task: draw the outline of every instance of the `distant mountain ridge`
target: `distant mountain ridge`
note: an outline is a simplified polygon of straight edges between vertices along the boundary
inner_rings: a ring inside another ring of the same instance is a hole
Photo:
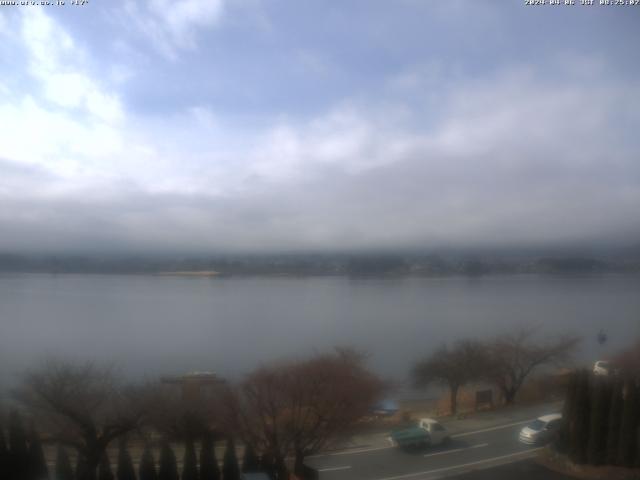
[[[492,274],[534,273],[555,274],[631,273],[640,272],[640,258],[633,256],[522,256],[518,257],[504,256],[413,254],[284,254],[195,256],[191,257],[169,256],[30,255],[14,254],[0,254],[0,272],[49,273],[143,274],[206,276],[202,272],[214,272],[218,275],[293,275],[305,276],[324,275],[372,276],[388,275],[399,276],[426,276],[457,275],[478,276]]]

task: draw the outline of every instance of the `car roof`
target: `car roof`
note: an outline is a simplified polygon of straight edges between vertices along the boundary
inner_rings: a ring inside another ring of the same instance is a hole
[[[432,423],[438,423],[438,421],[434,419],[430,418],[421,418],[420,420],[421,422]]]
[[[544,422],[549,422],[553,420],[561,419],[562,417],[562,415],[558,413],[554,413],[556,414],[550,414],[538,417],[538,420],[540,420]]]

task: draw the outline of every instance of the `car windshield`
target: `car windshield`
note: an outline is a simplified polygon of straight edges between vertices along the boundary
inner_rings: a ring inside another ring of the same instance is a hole
[[[536,419],[528,425],[528,428],[537,431],[543,430],[546,425],[546,423],[538,419]]]

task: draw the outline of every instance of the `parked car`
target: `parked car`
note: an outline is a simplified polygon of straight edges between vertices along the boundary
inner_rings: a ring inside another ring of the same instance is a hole
[[[425,447],[439,445],[448,442],[450,438],[446,429],[436,420],[429,418],[423,418],[409,424],[404,427],[391,432],[390,439],[393,444],[401,448],[420,447]]]
[[[520,442],[528,444],[540,444],[552,441],[558,433],[560,427],[562,422],[562,414],[550,414],[539,417],[520,430],[519,438]]]
[[[601,376],[609,376],[612,372],[612,367],[609,361],[599,360],[594,363],[593,371],[594,375]]]

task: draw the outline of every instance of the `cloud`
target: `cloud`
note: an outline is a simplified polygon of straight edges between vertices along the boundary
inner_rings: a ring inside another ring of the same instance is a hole
[[[122,153],[126,135],[124,110],[117,94],[107,88],[92,72],[86,53],[60,24],[38,8],[25,8],[16,16],[18,37],[5,37],[6,44],[25,49],[25,70],[20,83],[31,87],[25,91],[19,88],[0,88],[0,156],[24,167],[49,171],[59,179],[54,186],[68,192],[92,179],[108,177],[112,174],[107,161]],[[13,184],[4,184],[5,193],[12,189],[15,195],[28,195],[29,190],[21,191]],[[51,184],[43,187],[48,192]],[[8,168],[4,164],[0,170]],[[11,91],[11,95],[2,93]]]
[[[147,0],[143,2],[128,1],[125,5],[125,11],[128,18],[132,20],[137,29],[152,42],[154,47],[166,56],[172,59],[176,59],[178,50],[195,48],[196,44],[195,38],[198,31],[214,25],[220,20],[224,6],[222,0],[184,0],[177,2],[170,0]]]
[[[640,226],[635,212],[640,201],[640,169],[635,156],[639,144],[612,119],[638,124],[637,84],[618,81],[615,88],[602,88],[597,81],[560,88],[533,69],[515,69],[442,92],[443,112],[430,129],[419,125],[420,112],[407,106],[348,102],[306,122],[282,118],[272,128],[239,134],[202,106],[148,125],[148,134],[140,130],[133,144],[150,145],[149,163],[136,163],[131,156],[117,167],[122,183],[110,182],[97,189],[90,182],[44,201],[27,195],[5,199],[6,213],[0,222],[13,232],[0,243],[5,250],[28,236],[36,249],[44,236],[55,247],[201,251],[466,246],[543,246],[582,242],[606,242],[639,236]],[[11,211],[32,211],[29,221],[12,216]]]
[[[140,78],[133,63],[121,71],[117,60],[96,62],[92,50],[41,9],[26,9],[18,14],[19,36],[5,36],[1,48],[25,48],[24,71],[15,70],[29,89],[16,90],[13,76],[0,85],[0,223],[0,250],[22,249],[259,250],[462,246],[469,245],[548,245],[574,242],[638,239],[640,227],[635,211],[640,201],[640,168],[636,155],[639,145],[632,126],[638,124],[640,108],[636,78],[613,75],[607,58],[564,54],[541,65],[512,63],[468,77],[451,75],[451,65],[443,61],[404,63],[379,80],[377,89],[338,96],[316,111],[295,114],[289,111],[257,111],[248,116],[225,114],[208,95],[196,95],[153,112],[140,112],[125,103],[127,78]],[[172,20],[168,16],[171,9],[161,1],[127,6],[170,53],[194,47],[197,32],[220,21],[221,3],[187,2]]]
[[[70,35],[51,18],[37,8],[23,9],[21,36],[29,55],[30,73],[40,81],[43,89],[43,98],[66,109],[80,109],[102,121],[113,122],[119,120],[123,115],[122,107],[117,96],[106,91],[83,69],[82,62],[83,52],[73,40]]]

